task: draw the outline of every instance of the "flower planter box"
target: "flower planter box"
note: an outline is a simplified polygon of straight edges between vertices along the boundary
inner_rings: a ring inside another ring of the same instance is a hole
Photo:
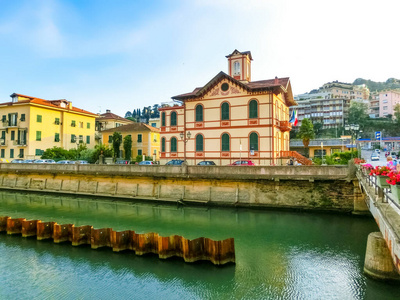
[[[393,201],[397,202],[396,203],[400,204],[400,199],[399,201],[400,195],[400,185],[390,185],[391,192]]]
[[[389,179],[389,177],[387,176],[377,175],[376,178],[377,185],[382,188],[389,188],[390,185],[385,181]]]

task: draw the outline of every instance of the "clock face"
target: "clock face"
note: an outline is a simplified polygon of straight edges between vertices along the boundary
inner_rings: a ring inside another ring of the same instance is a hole
[[[229,87],[228,83],[223,83],[221,86],[221,90],[223,91],[227,91],[229,88]]]

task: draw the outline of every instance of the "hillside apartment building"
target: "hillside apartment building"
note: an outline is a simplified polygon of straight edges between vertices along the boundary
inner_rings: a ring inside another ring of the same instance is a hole
[[[348,113],[351,101],[356,101],[364,103],[368,103],[369,95],[370,94],[368,88],[364,85],[358,86],[354,86],[351,84],[334,81],[325,84],[316,91],[312,93],[299,94],[294,97],[298,104],[298,106],[290,110],[291,114],[293,109],[296,109],[298,118],[298,126],[300,126],[302,119],[307,118],[313,122],[318,122],[322,123],[324,129],[331,128],[336,128],[340,126],[344,126],[348,117]]]

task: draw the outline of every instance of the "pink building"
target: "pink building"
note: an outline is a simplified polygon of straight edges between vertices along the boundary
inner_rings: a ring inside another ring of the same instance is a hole
[[[379,117],[386,117],[389,115],[394,115],[394,109],[396,105],[396,104],[400,104],[400,90],[393,90],[389,91],[381,91],[379,94]]]

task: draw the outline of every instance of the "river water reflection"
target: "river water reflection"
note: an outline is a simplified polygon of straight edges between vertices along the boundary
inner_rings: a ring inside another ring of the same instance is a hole
[[[236,264],[219,267],[207,262],[189,264],[178,258],[163,260],[154,255],[137,256],[132,252],[114,253],[109,247],[93,250],[86,246],[72,247],[70,243],[56,244],[51,241],[38,241],[34,238],[25,238],[0,234],[0,299],[32,298],[41,299],[208,299],[399,299],[400,287],[373,281],[365,277],[362,272],[368,233],[379,230],[372,218],[360,218],[343,215],[251,210],[192,208],[138,203],[116,202],[83,198],[30,194],[9,193],[1,192],[0,197],[0,215],[47,221],[55,221],[60,224],[92,225],[96,228],[110,227],[116,230],[134,230],[138,233],[156,232],[163,236],[176,234],[191,239],[203,236],[217,240],[235,237]]]

